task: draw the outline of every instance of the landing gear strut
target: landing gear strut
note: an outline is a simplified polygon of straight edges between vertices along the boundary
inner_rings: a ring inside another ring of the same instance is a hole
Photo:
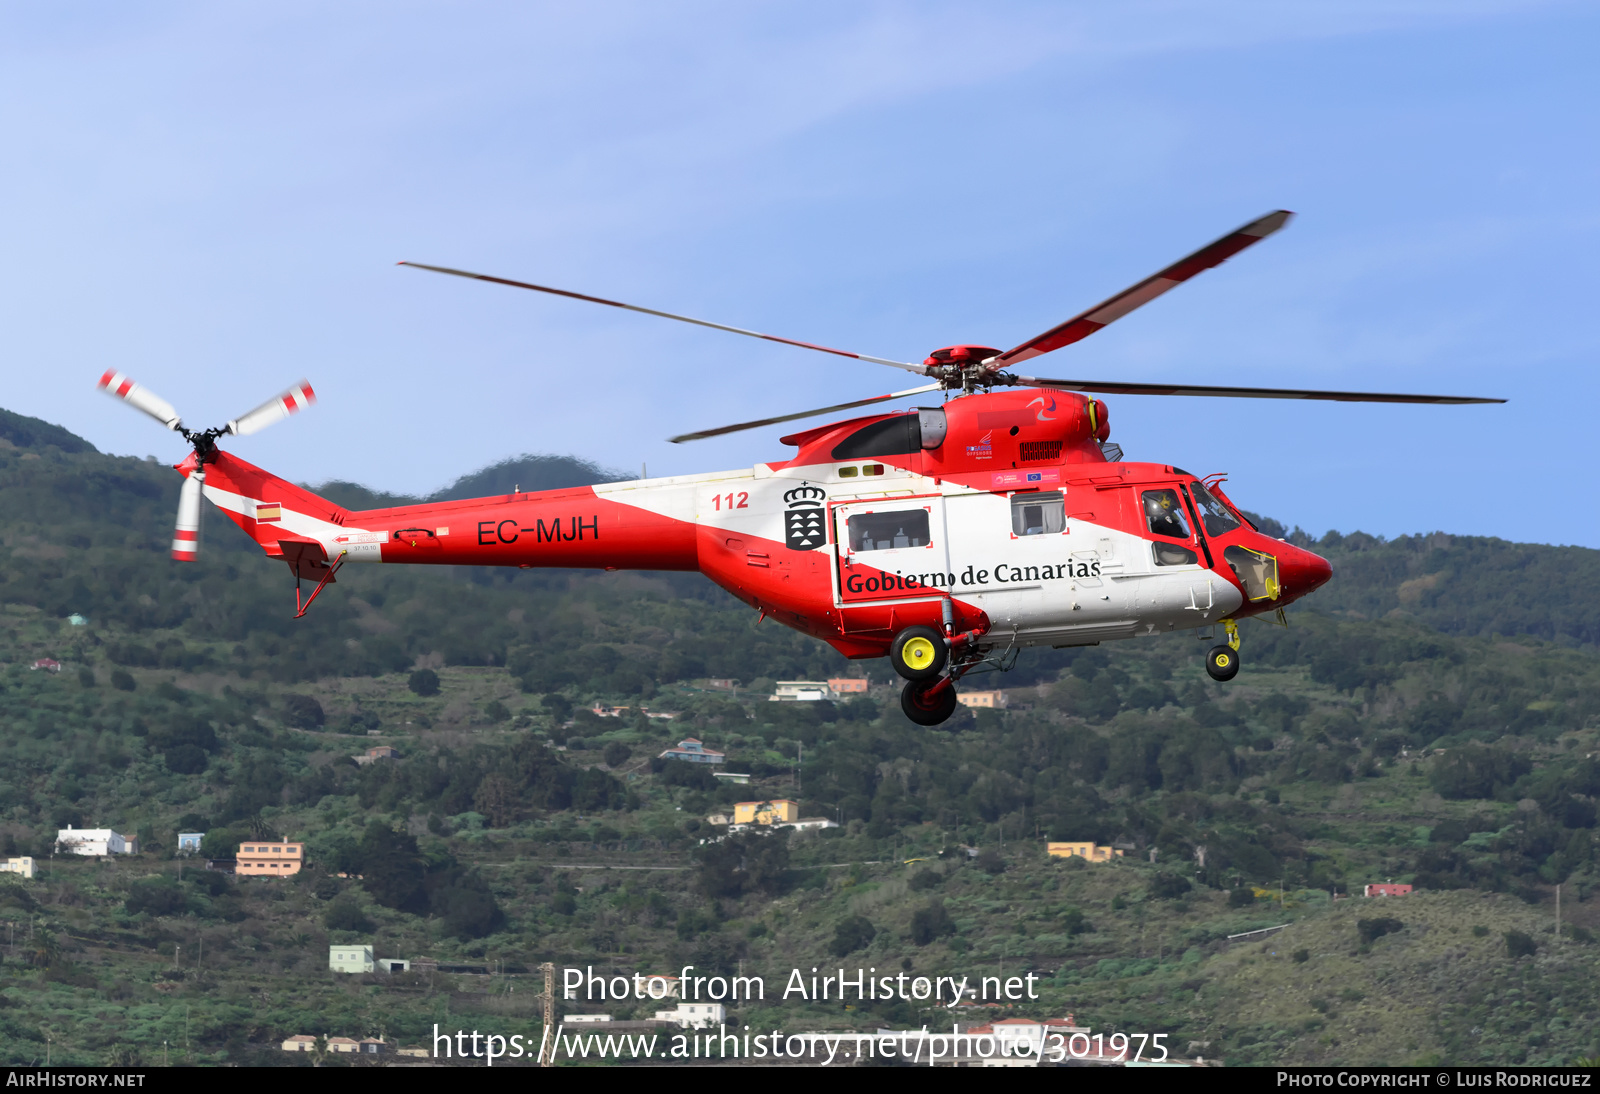
[[[1215,680],[1224,682],[1233,679],[1238,673],[1240,666],[1239,650],[1240,642],[1236,623],[1230,619],[1223,621],[1228,638],[1227,643],[1214,646],[1207,653],[1205,666],[1208,674]]]

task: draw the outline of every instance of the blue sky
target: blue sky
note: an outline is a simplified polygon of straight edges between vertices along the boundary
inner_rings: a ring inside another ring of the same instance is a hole
[[[120,368],[175,402],[191,424],[221,423],[304,375],[322,397],[314,411],[230,446],[243,457],[301,482],[345,477],[390,490],[425,491],[508,454],[561,452],[661,475],[733,467],[787,455],[777,428],[676,447],[671,434],[910,386],[903,373],[605,309],[397,268],[400,259],[483,270],[905,360],[958,341],[1013,345],[1273,207],[1300,214],[1287,230],[1079,344],[1034,363],[1038,375],[1501,395],[1506,407],[1389,407],[1121,397],[1110,400],[1113,435],[1132,457],[1227,473],[1236,501],[1310,530],[1447,531],[1600,547],[1591,480],[1597,348],[1594,260],[1600,235],[1599,10],[1580,4],[1516,2],[833,4],[109,4],[11,6],[0,11],[0,346],[7,364],[2,406],[66,425],[107,451],[180,459],[182,443],[91,389],[104,367]]]

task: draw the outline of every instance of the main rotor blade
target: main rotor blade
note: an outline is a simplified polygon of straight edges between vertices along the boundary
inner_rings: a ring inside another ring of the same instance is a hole
[[[122,399],[129,405],[155,419],[168,429],[179,430],[182,426],[180,417],[172,405],[123,374],[109,368],[97,382],[96,386],[111,395]]]
[[[1048,353],[1084,338],[1205,270],[1216,266],[1284,226],[1293,214],[1285,210],[1278,210],[1235,230],[1146,279],[1059,325],[985,362],[985,366],[990,372]]]
[[[880,358],[786,338],[570,291],[455,269],[403,261],[399,265],[545,293],[619,308],[643,314],[666,318],[713,329],[748,336],[764,340],[903,369],[925,376],[928,372],[923,365]]]
[[[253,434],[296,413],[315,402],[316,397],[308,381],[302,381],[238,418],[227,423],[225,432],[240,436]]]
[[[861,407],[942,389],[942,384],[936,383],[903,391],[801,412],[681,435],[669,438],[671,443],[682,443],[799,419],[839,411]]]
[[[1202,385],[1154,384],[1046,379],[1019,375],[1014,377],[1015,385],[1105,394],[1260,398],[1358,402],[1428,404],[1503,404],[1506,399],[1455,396],[1236,387]]]

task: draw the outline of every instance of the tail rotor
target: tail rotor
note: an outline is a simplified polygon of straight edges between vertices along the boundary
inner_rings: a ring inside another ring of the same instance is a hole
[[[175,467],[186,475],[181,489],[171,556],[178,561],[196,561],[199,549],[206,464],[217,458],[216,440],[225,435],[248,436],[296,413],[315,402],[315,394],[309,383],[304,380],[222,427],[196,431],[186,428],[173,405],[120,372],[108,369],[97,382],[97,387],[159,422],[166,428],[182,435],[192,446],[193,454]]]

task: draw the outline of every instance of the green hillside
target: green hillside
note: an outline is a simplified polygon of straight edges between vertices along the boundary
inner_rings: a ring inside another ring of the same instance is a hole
[[[1323,541],[1337,576],[1279,627],[1246,625],[1243,674],[1224,686],[1203,675],[1200,644],[1185,636],[1029,655],[1008,678],[1008,710],[965,712],[936,732],[906,722],[883,663],[854,663],[755,614],[696,575],[347,569],[305,620],[293,621],[289,578],[222,519],[208,521],[202,562],[182,567],[166,557],[179,477],[161,465],[100,454],[57,427],[8,416],[0,456],[0,833],[6,855],[47,855],[58,826],[109,826],[141,836],[142,854],[112,861],[45,859],[39,880],[1,879],[0,1055],[91,1064],[133,1059],[217,1062],[310,1063],[272,1047],[295,1032],[420,1041],[434,1023],[511,1033],[536,1030],[537,963],[674,973],[681,967],[763,974],[775,988],[792,967],[857,965],[938,975],[1040,975],[1044,996],[1014,1013],[1076,1016],[1096,1029],[1164,1032],[1178,1049],[1235,1063],[1559,1062],[1596,1051],[1591,984],[1600,968],[1594,835],[1600,784],[1600,650],[1591,631],[1593,583],[1549,580],[1596,566],[1597,552],[1436,535],[1383,542],[1356,534]],[[293,880],[232,879],[173,856],[177,830],[204,830],[210,854],[267,835],[307,841],[312,866]],[[735,1007],[734,1020],[794,1031],[946,1022],[909,1004],[769,1003]],[[731,801],[780,797],[842,825],[807,835],[700,842]],[[530,456],[464,478],[440,497],[610,478],[582,461]],[[381,956],[430,957],[509,972],[347,977],[327,972],[327,944],[371,941]],[[768,704],[771,680],[871,672],[869,695],[840,704]],[[725,751],[753,783],[733,788],[655,755],[687,734]],[[1116,843],[1125,857],[1100,865],[1045,858],[1047,838]],[[1362,885],[1391,878],[1418,886],[1413,897],[1363,901]],[[676,716],[597,718],[585,708],[599,700]],[[385,504],[354,485],[324,487],[347,504]],[[349,758],[381,743],[401,757],[360,767]],[[1229,942],[1228,935],[1283,924],[1263,941]],[[647,1018],[650,1003],[587,1007]],[[1553,933],[1555,885],[1562,885],[1563,934]],[[64,662],[60,674],[28,668],[41,656]]]

